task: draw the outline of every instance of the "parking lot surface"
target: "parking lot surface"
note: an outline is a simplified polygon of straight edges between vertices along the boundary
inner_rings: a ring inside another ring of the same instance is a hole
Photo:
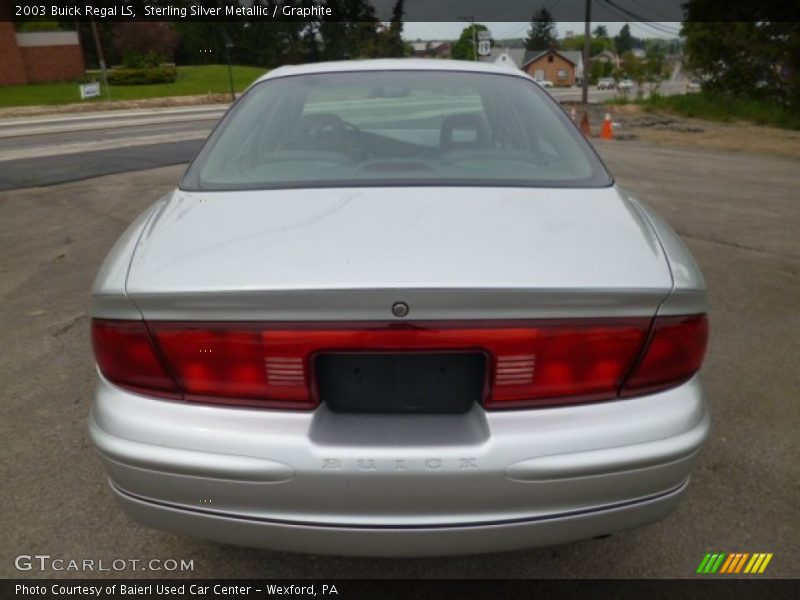
[[[112,501],[99,461],[88,440],[85,425],[95,377],[88,336],[89,292],[95,273],[115,239],[139,212],[176,184],[183,167],[165,167],[40,188],[0,192],[0,433],[5,445],[0,467],[0,532],[0,577],[174,576],[211,577],[691,577],[706,552],[770,552],[775,554],[764,577],[800,577],[800,530],[798,526],[800,387],[800,161],[784,158],[649,146],[632,142],[598,143],[598,149],[623,187],[658,210],[683,237],[700,263],[710,291],[712,339],[703,377],[714,420],[712,438],[698,459],[687,496],[675,514],[652,526],[602,539],[504,554],[432,559],[362,559],[282,554],[210,543],[146,529],[131,522]],[[19,554],[46,554],[68,560],[163,559],[193,560],[194,570],[185,572],[127,570],[121,572],[17,571],[13,560]]]

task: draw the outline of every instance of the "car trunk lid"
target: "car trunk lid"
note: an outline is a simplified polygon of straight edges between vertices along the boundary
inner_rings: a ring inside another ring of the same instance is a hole
[[[266,320],[289,321],[366,320],[394,318],[390,307],[399,300],[409,305],[408,319],[497,319],[653,315],[673,283],[660,243],[648,223],[614,188],[566,189],[423,187],[391,187],[186,193],[178,190],[150,220],[136,248],[127,280],[127,292],[148,320]]]

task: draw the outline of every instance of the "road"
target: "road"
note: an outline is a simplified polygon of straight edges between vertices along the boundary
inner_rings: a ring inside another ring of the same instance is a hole
[[[111,111],[79,115],[0,120],[0,190],[46,185],[97,176],[189,162],[227,107],[218,105],[173,109],[154,109],[146,111]]]
[[[580,102],[582,97],[582,91],[580,87],[572,87],[570,88],[551,88],[548,90],[552,96],[562,102]],[[658,92],[663,95],[674,95],[686,93],[686,82],[684,78],[680,77],[678,79],[663,82],[659,87]],[[589,95],[589,103],[599,103],[614,98],[620,94],[614,90],[599,90],[595,88],[590,88]],[[644,94],[645,98],[650,95],[645,85]],[[635,97],[635,93],[631,92],[628,97]]]
[[[771,552],[775,555],[764,577],[800,577],[797,499],[800,495],[797,424],[800,420],[798,356],[800,352],[800,260],[799,161],[738,153],[720,154],[648,146],[632,142],[611,142],[597,145],[621,185],[654,206],[682,235],[700,263],[710,289],[712,340],[703,376],[714,420],[712,438],[698,459],[687,497],[673,515],[652,526],[603,539],[504,554],[432,559],[361,559],[292,555],[219,545],[145,529],[129,521],[113,502],[99,461],[87,438],[86,424],[95,376],[88,336],[89,289],[103,256],[134,216],[174,185],[183,168],[179,165],[38,188],[0,192],[0,390],[0,429],[5,451],[0,467],[1,532],[0,577],[82,576],[74,572],[17,572],[12,565],[15,555],[39,553],[69,559],[193,559],[194,571],[172,575],[202,577],[601,577],[692,577],[705,552]],[[164,576],[168,573],[127,571],[120,574]]]

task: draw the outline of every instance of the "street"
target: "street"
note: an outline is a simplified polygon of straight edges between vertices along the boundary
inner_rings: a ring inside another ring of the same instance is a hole
[[[131,111],[112,111],[66,116],[51,116],[0,120],[0,190],[46,185],[82,179],[89,177],[188,162],[226,109],[226,104],[209,106]],[[41,168],[43,161],[48,165],[46,169]]]
[[[567,577],[691,577],[706,552],[770,552],[775,554],[764,577],[798,577],[800,544],[796,503],[800,495],[798,454],[800,319],[800,213],[797,209],[800,165],[797,160],[744,153],[720,153],[615,141],[596,144],[619,184],[657,209],[683,237],[702,267],[710,293],[712,338],[703,376],[713,417],[713,435],[696,463],[687,496],[674,514],[652,526],[602,539],[504,554],[430,559],[361,559],[294,555],[225,546],[146,529],[131,522],[113,502],[99,460],[88,440],[86,424],[95,378],[89,340],[89,293],[97,268],[114,241],[137,214],[177,183],[186,162],[214,121],[208,118],[180,123],[150,123],[119,130],[93,129],[84,134],[68,131],[2,140],[3,153],[13,148],[29,153],[25,159],[0,159],[0,178],[11,188],[23,162],[35,182],[55,184],[0,192],[0,334],[3,419],[0,428],[6,451],[0,470],[2,490],[0,577],[170,576],[213,577]],[[192,559],[193,572],[118,572],[16,571],[13,558],[20,554],[44,554],[67,559]],[[59,144],[115,142],[119,147],[60,154],[35,149]],[[130,147],[127,139],[170,135],[178,131],[193,138],[165,144],[163,138]],[[117,174],[85,179],[104,171],[95,164],[104,155]]]

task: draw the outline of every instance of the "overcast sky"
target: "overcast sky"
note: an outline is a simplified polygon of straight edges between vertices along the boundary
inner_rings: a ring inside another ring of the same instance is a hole
[[[403,35],[406,40],[413,41],[419,38],[424,40],[439,39],[456,39],[467,24],[463,22],[405,22]],[[665,38],[678,37],[681,23],[672,22],[630,22],[631,31],[634,36],[644,38]],[[530,26],[529,22],[492,22],[486,24],[495,39],[500,39],[526,36]],[[556,22],[558,37],[563,37],[567,31],[573,31],[577,34],[582,34],[584,29],[584,22]],[[619,22],[592,22],[592,29],[598,25],[605,25],[611,36],[618,33],[625,23]]]

